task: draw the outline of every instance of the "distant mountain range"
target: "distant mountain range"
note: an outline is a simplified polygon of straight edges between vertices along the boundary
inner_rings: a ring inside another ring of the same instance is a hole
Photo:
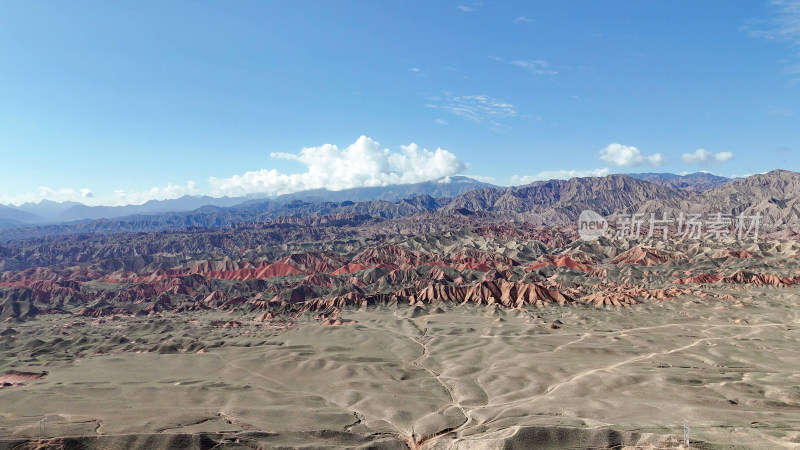
[[[494,186],[464,177],[453,177],[448,183],[436,182],[374,188],[362,188],[333,192],[322,190],[287,195],[269,199],[249,200],[229,206],[207,205],[187,211],[157,212],[182,204],[204,204],[208,199],[198,198],[155,203],[148,206],[147,213],[59,224],[31,225],[32,213],[2,206],[2,225],[7,228],[0,232],[0,241],[65,234],[110,233],[125,231],[143,232],[194,227],[215,228],[246,222],[264,222],[282,218],[317,217],[326,215],[351,214],[379,219],[388,219],[423,214],[446,217],[479,215],[497,220],[520,220],[537,224],[562,224],[576,220],[582,210],[590,209],[606,216],[632,212],[676,215],[680,213],[713,213],[761,215],[765,225],[800,225],[800,174],[783,170],[776,170],[768,173],[734,180],[703,173],[681,176],[669,174],[637,174],[541,181],[524,186],[506,188]],[[132,211],[121,206],[119,212]],[[20,228],[19,223],[30,224]],[[226,199],[232,203],[238,199]]]
[[[682,175],[678,175],[667,173],[636,173],[628,174],[630,177],[651,182],[689,191],[700,192],[715,188],[731,181],[731,178],[716,175],[705,172],[697,172],[692,174]]]
[[[19,226],[29,223],[35,223],[43,221],[40,216],[12,207],[0,205],[0,228],[7,228]]]
[[[323,189],[311,190],[269,198],[235,197],[184,196],[177,199],[163,200],[152,200],[140,205],[110,206],[89,206],[75,202],[57,202],[46,200],[36,203],[26,203],[18,206],[10,205],[6,206],[0,205],[0,228],[10,228],[28,225],[60,224],[86,220],[111,219],[136,215],[150,215],[187,212],[205,207],[204,211],[214,211],[214,207],[221,208],[239,205],[248,208],[266,203],[273,205],[282,205],[297,201],[317,203],[350,201],[357,202],[380,200],[391,202],[420,195],[427,195],[435,198],[456,196],[471,190],[495,186],[462,176],[453,176],[449,178],[419,183],[376,187],[365,187],[334,191]]]

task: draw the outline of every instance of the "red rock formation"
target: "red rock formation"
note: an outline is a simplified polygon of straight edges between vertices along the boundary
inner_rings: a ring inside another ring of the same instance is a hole
[[[224,261],[207,261],[188,269],[159,269],[149,274],[144,275],[126,276],[122,274],[111,277],[107,277],[102,281],[111,282],[152,282],[190,275],[199,275],[210,278],[234,280],[264,279],[282,276],[304,275],[306,273],[292,265],[285,262],[278,262],[274,263],[262,262],[256,266],[244,261],[239,263],[228,260]]]
[[[701,291],[694,291],[686,289],[674,287],[666,289],[648,289],[631,284],[606,283],[597,285],[592,288],[593,292],[589,294],[579,298],[580,302],[593,305],[597,307],[610,306],[630,306],[645,301],[661,301],[673,299],[683,295],[693,295],[703,297],[708,295]]]
[[[255,268],[224,271],[203,272],[201,275],[212,278],[244,281],[251,279],[264,279],[282,276],[301,275],[306,273],[288,264],[279,262],[270,264],[264,263]]]
[[[47,372],[35,373],[12,370],[0,375],[0,388],[16,386],[24,384],[26,382],[40,379],[47,375]]]
[[[211,326],[227,328],[228,327],[240,327],[244,325],[241,322],[237,321],[230,321],[226,322],[224,321],[217,320],[215,321],[209,322]]]
[[[368,297],[359,292],[351,292],[340,296],[325,298],[319,298],[311,299],[301,304],[298,310],[299,313],[310,311],[320,311],[332,308],[365,307],[371,305],[388,303],[397,299],[394,296],[381,294],[376,294]]]
[[[738,258],[742,259],[749,258],[754,256],[753,254],[745,250],[737,250],[721,249],[712,255],[712,258]]]
[[[330,287],[333,285],[333,281],[332,277],[326,274],[318,273],[313,274],[309,275],[303,279],[302,283],[310,285],[314,285],[324,287]]]
[[[738,271],[728,277],[724,277],[722,281],[727,283],[757,285],[764,286],[770,285],[773,286],[787,286],[797,284],[797,279],[785,277],[781,277],[769,274],[759,274],[742,271]]]
[[[570,255],[554,255],[542,254],[537,260],[537,262],[528,267],[527,270],[536,270],[548,266],[554,266],[558,268],[562,267],[574,270],[588,272],[592,271],[597,262],[594,258],[587,254],[578,252]]]
[[[738,271],[730,276],[726,276],[711,274],[700,274],[696,276],[687,278],[680,278],[673,281],[674,284],[703,283],[713,283],[722,282],[734,284],[743,284],[761,286],[789,286],[797,284],[800,282],[797,277],[784,277],[768,274],[761,274],[743,271]]]
[[[600,269],[595,269],[588,273],[589,277],[598,278],[604,278],[608,277],[608,269],[604,268]]]
[[[347,274],[353,273],[358,271],[365,270],[367,267],[359,263],[350,263],[340,267],[332,272],[331,273],[332,276]]]
[[[215,304],[219,303],[220,300],[224,300],[227,296],[224,292],[216,290],[203,299],[203,303],[210,304]]]
[[[569,296],[538,283],[511,282],[504,280],[478,282],[469,286],[456,286],[439,283],[433,283],[421,288],[405,288],[392,295],[380,294],[369,296],[353,292],[337,297],[311,300],[304,303],[300,311],[316,311],[334,307],[341,308],[355,306],[367,306],[373,304],[400,302],[411,304],[420,303],[457,302],[465,302],[490,305],[497,304],[509,307],[521,307],[527,305],[542,307],[548,304],[557,304],[562,305],[573,302]]]
[[[610,262],[613,264],[633,264],[649,266],[663,264],[672,261],[686,260],[685,255],[677,253],[669,252],[641,246],[635,246],[619,255]]]
[[[692,277],[684,278],[680,278],[673,281],[674,284],[680,284],[703,283],[712,283],[719,282],[723,277],[717,274],[711,274],[703,273]]]
[[[431,255],[420,252],[416,252],[404,249],[396,245],[385,245],[380,247],[367,249],[357,255],[354,260],[370,266],[377,266],[383,264],[390,265],[396,267],[405,264],[413,266],[417,266],[435,259],[436,258]]]
[[[222,304],[222,307],[227,308],[238,305],[242,305],[248,303],[248,299],[244,297],[235,297],[231,299],[226,301]]]
[[[274,316],[271,312],[267,311],[262,314],[255,319],[256,322],[268,322],[273,320]]]
[[[331,252],[311,252],[307,253],[294,253],[280,260],[280,262],[294,266],[307,272],[316,273],[327,273],[341,266],[347,262],[342,256]]]
[[[349,279],[348,279],[347,283],[354,286],[361,287],[366,286],[366,283],[359,278],[355,276],[354,276]]]

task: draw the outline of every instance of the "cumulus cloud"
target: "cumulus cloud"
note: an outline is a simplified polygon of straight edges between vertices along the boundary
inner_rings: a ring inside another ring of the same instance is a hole
[[[533,21],[529,18],[525,16],[520,16],[516,18],[515,17],[514,23],[528,23]]]
[[[483,125],[495,130],[504,130],[509,128],[501,122],[504,119],[516,116],[517,112],[514,105],[491,97],[487,95],[478,95],[456,96],[446,93],[442,96],[428,98],[432,102],[425,106],[441,109],[455,115],[475,123]]]
[[[602,160],[617,166],[637,166],[646,165],[657,166],[663,164],[663,159],[661,154],[657,153],[649,155],[644,155],[637,147],[624,145],[617,143],[612,143],[600,151],[599,156]]]
[[[684,153],[681,157],[682,161],[686,163],[693,164],[708,165],[727,162],[733,158],[733,154],[730,152],[725,152],[713,153],[705,149],[700,148],[693,153]]]
[[[438,148],[434,151],[423,149],[413,143],[402,147],[399,153],[381,147],[379,143],[362,135],[356,142],[343,149],[331,144],[314,147],[303,148],[298,154],[279,152],[271,153],[272,158],[296,161],[306,166],[306,172],[294,174],[285,174],[273,169],[263,169],[221,179],[209,178],[213,195],[244,195],[252,193],[264,193],[272,195],[286,194],[306,190],[322,188],[337,190],[359,187],[370,187],[421,182],[457,174],[466,169],[466,165],[449,151]]]
[[[554,179],[567,179],[577,177],[600,177],[608,175],[611,171],[607,168],[598,168],[600,169],[577,170],[556,170],[544,171],[531,175],[526,175],[522,176],[518,175],[512,175],[510,179],[510,183],[512,186],[528,184],[537,181],[542,181]]]
[[[26,202],[38,202],[44,199],[60,202],[73,201],[91,205],[106,205],[110,206],[143,204],[148,201],[173,199],[188,195],[200,195],[204,194],[238,196],[254,193],[277,195],[319,188],[338,190],[358,187],[381,186],[422,182],[455,175],[466,170],[467,166],[452,153],[441,148],[431,151],[424,149],[413,143],[400,147],[400,151],[394,152],[381,147],[379,143],[362,135],[355,143],[343,149],[330,144],[302,149],[299,153],[276,152],[269,155],[273,158],[295,161],[305,166],[304,173],[285,174],[274,169],[253,171],[227,178],[209,178],[210,190],[206,186],[201,190],[195,182],[190,180],[185,185],[169,183],[165,186],[142,190],[114,190],[108,193],[98,193],[88,188],[74,189],[68,188],[54,189],[45,186],[39,187],[36,191],[15,195],[0,193],[0,204],[10,204],[19,205]]]
[[[510,63],[516,66],[528,69],[530,71],[535,74],[540,75],[557,75],[558,72],[549,68],[549,64],[543,60],[515,60]]]

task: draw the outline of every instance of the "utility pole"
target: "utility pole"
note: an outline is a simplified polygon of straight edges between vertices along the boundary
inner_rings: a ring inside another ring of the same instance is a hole
[[[46,424],[48,421],[48,419],[46,415],[39,421],[39,432],[41,437],[45,437],[46,431]]]
[[[684,438],[684,446],[688,449],[690,448],[690,444],[689,435],[691,429],[685,420],[683,424]]]

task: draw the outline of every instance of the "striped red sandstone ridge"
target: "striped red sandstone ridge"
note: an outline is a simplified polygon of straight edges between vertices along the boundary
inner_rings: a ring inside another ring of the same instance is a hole
[[[636,246],[618,255],[616,258],[611,260],[611,264],[634,264],[648,266],[659,265],[674,261],[682,261],[687,259],[686,256],[678,253],[659,250],[641,246]]]
[[[674,284],[707,283],[718,283],[720,282],[734,284],[744,284],[758,286],[791,286],[796,284],[800,284],[800,276],[790,277],[783,277],[770,274],[755,273],[744,271],[738,271],[729,276],[724,276],[717,274],[708,274],[706,273],[686,278],[680,278],[673,281]]]

